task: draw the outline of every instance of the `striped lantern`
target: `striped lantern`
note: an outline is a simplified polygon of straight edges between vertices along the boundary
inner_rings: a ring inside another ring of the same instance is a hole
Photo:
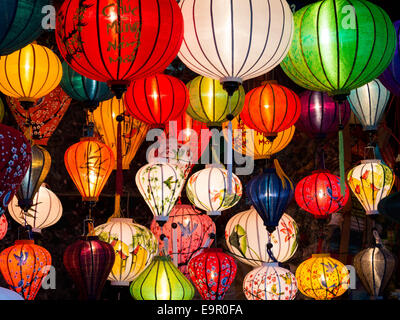
[[[8,222],[6,217],[4,213],[0,216],[0,240],[2,240],[5,236],[7,234],[8,226]]]
[[[295,220],[285,213],[283,214],[275,231],[270,234],[266,229],[261,218],[255,209],[252,206],[250,209],[237,214],[230,219],[227,224],[225,230],[225,240],[228,248],[235,258],[244,263],[253,267],[260,267],[265,262],[273,262],[267,251],[267,244],[272,243],[271,251],[275,259],[279,262],[285,262],[291,258],[295,253],[298,247],[298,241],[299,231]]]

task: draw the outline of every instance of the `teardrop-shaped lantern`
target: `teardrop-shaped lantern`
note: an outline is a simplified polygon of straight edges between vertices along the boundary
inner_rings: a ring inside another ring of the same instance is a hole
[[[0,240],[2,240],[5,236],[7,234],[8,226],[8,222],[5,214],[2,214],[0,217]]]

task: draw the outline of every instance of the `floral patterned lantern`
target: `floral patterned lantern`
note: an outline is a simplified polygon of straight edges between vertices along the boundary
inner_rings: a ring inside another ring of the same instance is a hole
[[[278,263],[263,263],[263,265],[252,270],[245,277],[243,283],[243,290],[245,295],[248,300],[294,300],[298,291],[296,277],[288,270],[280,267]]]
[[[50,270],[51,262],[51,257],[49,252],[44,248],[35,244],[33,240],[17,240],[14,245],[3,250],[0,254],[0,270],[5,280],[11,289],[23,296],[25,300],[34,300],[41,286],[43,278],[47,275]]]
[[[4,288],[0,287],[0,300],[5,300],[9,301],[14,300],[24,300],[24,298],[19,294],[11,290]]]
[[[295,220],[285,213],[282,216],[276,229],[273,233],[269,234],[266,229],[261,218],[254,207],[237,214],[230,219],[227,224],[225,230],[225,239],[227,247],[234,257],[243,263],[255,267],[260,267],[263,262],[273,262],[267,251],[267,246],[270,241],[273,245],[271,249],[273,257],[279,262],[284,262],[290,259],[295,253],[298,247],[298,240],[299,232]]]
[[[222,249],[214,248],[209,249],[205,249],[203,253],[197,255],[191,259],[188,266],[190,277],[204,300],[222,300],[236,276],[237,266],[233,258],[230,256],[222,252]]]
[[[8,222],[6,217],[5,214],[2,214],[0,217],[0,240],[2,240],[5,236],[7,234],[8,226]]]
[[[115,261],[107,280],[111,280],[111,285],[126,286],[140,274],[151,262],[153,258],[158,252],[158,242],[155,236],[145,227],[138,224],[134,223],[132,219],[122,218],[112,218],[106,223],[98,226],[94,229],[94,233],[98,236],[100,240],[108,243],[113,246],[115,254]]]
[[[379,214],[378,207],[379,202],[389,194],[393,186],[395,177],[391,169],[379,160],[375,159],[371,160],[365,160],[361,161],[361,164],[351,169],[347,175],[347,183],[365,210],[367,215],[372,215]]]
[[[178,268],[185,276],[189,277],[188,264],[191,258],[199,253],[203,252],[203,248],[207,248],[212,245],[216,232],[216,228],[215,224],[209,216],[201,213],[189,205],[177,204],[172,210],[169,216],[169,221],[161,228],[154,219],[151,225],[151,229],[154,234],[159,240],[160,251],[164,249],[168,249],[168,253]],[[160,238],[163,233],[168,240],[167,247],[165,241]]]

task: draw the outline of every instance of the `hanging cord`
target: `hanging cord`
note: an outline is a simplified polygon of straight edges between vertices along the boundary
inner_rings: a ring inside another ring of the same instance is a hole
[[[320,219],[318,220],[319,230],[318,243],[317,250],[317,254],[322,253],[324,241],[325,239],[325,234],[324,229],[325,223],[325,219]]]
[[[343,133],[344,127],[342,123],[342,114],[341,110],[344,103],[344,102],[345,101],[342,100],[338,101],[338,110],[339,120],[338,129],[339,151],[339,159],[340,181],[340,188],[342,196],[345,197],[346,192],[345,177],[344,155],[344,142]]]
[[[272,251],[273,245],[271,241],[271,233],[268,232],[268,242],[266,246],[266,250],[267,254],[272,261],[274,262],[278,262],[274,255],[273,255]]]
[[[233,160],[233,153],[232,138],[233,140],[232,131],[232,124],[233,116],[231,113],[231,100],[232,96],[228,94],[229,115],[228,113],[227,120],[229,121],[228,128],[228,134],[227,141],[228,139],[227,154],[227,159],[228,179],[227,192],[228,194],[232,194],[232,180]]]
[[[93,236],[94,234],[94,221],[92,218],[92,210],[95,204],[94,202],[88,202],[88,207],[89,205],[88,211],[88,215],[84,221],[83,224],[83,236]]]

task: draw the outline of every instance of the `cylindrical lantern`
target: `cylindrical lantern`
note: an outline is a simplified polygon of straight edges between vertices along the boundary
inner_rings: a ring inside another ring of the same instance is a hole
[[[227,116],[231,115],[234,117],[240,113],[244,105],[245,93],[243,86],[239,86],[238,89],[230,98],[219,81],[201,76],[198,76],[189,82],[187,85],[190,97],[190,102],[186,112],[192,118],[204,123],[208,126],[221,126],[223,122],[227,121]]]
[[[121,123],[122,170],[129,170],[130,164],[144,140],[149,129],[148,125],[128,115],[123,115],[127,112],[123,100],[114,98],[100,103],[98,108],[93,113],[93,121],[105,144],[111,148],[116,158],[117,157],[117,143],[118,137],[117,130],[118,124],[117,117],[121,115],[123,116],[123,120]],[[116,159],[114,169],[117,169]]]
[[[115,261],[111,271],[108,277],[112,285],[126,286],[140,274],[151,262],[153,258],[158,252],[158,241],[151,231],[145,227],[138,224],[134,223],[132,219],[122,218],[112,218],[107,223],[100,225],[94,229],[95,234],[99,237],[100,240],[111,244],[114,249],[115,255]]]
[[[377,78],[386,68],[392,59],[396,45],[396,33],[388,14],[378,6],[368,1],[356,0],[351,2],[335,0],[326,0],[309,4],[294,14],[294,31],[293,42],[287,55],[281,64],[283,71],[297,84],[309,90],[328,92],[332,95],[346,95],[353,89],[357,88]]]
[[[49,273],[51,265],[51,257],[49,252],[44,248],[35,244],[33,240],[17,240],[14,245],[3,250],[0,254],[0,270],[5,280],[11,289],[21,295],[26,300],[34,300],[41,286],[43,278]]]
[[[195,292],[195,289],[188,279],[179,271],[172,262],[170,257],[166,256],[156,256],[151,263],[132,283],[130,287],[130,293],[135,300],[192,300]]]
[[[336,101],[325,92],[306,91],[300,94],[301,112],[299,119],[296,124],[296,126],[299,130],[308,134],[309,136],[317,138],[323,138],[331,136],[336,133],[340,122],[344,127],[349,120],[351,112],[350,107],[348,102],[341,104]]]
[[[57,44],[61,54],[71,67],[80,74],[90,79],[109,83],[113,86],[127,86],[131,80],[147,77],[163,71],[172,61],[176,56],[182,43],[183,33],[183,21],[181,12],[175,0],[151,0],[144,3],[138,0],[122,0],[118,1],[96,0],[89,5],[81,0],[66,0],[57,14],[56,36]],[[122,97],[123,88],[119,93]]]
[[[177,199],[179,197],[184,186],[184,173],[179,166],[166,163],[155,163],[146,165],[139,169],[136,175],[136,184],[140,192],[153,214],[156,220],[164,222],[168,220],[168,215],[174,206]]]
[[[68,148],[64,156],[65,165],[70,176],[83,198],[83,201],[98,201],[99,196],[107,181],[113,169],[115,162],[115,158],[113,152],[109,147],[92,137],[85,137],[87,138],[82,138],[80,142],[75,144]]]
[[[8,226],[8,222],[6,217],[4,213],[0,216],[0,240],[2,240],[5,236],[7,234]]]
[[[306,260],[299,265],[295,274],[299,290],[306,296],[318,300],[329,300],[340,296],[346,292],[350,284],[350,279],[349,270],[339,261],[331,257],[330,254],[313,254],[312,257]]]
[[[351,109],[364,128],[364,130],[376,130],[383,115],[390,97],[390,92],[384,87],[380,81],[376,79],[361,87],[351,91],[348,99]]]
[[[263,265],[252,270],[246,275],[243,281],[243,292],[248,300],[294,300],[298,291],[296,277],[288,270],[280,267],[278,263],[263,263]]]
[[[62,65],[56,54],[49,49],[43,46],[35,44],[30,44],[25,47],[6,56],[0,56],[0,91],[6,95],[12,97],[17,98],[21,101],[34,102],[38,99],[45,96],[55,89],[60,83],[62,76]]]
[[[279,225],[273,233],[269,234],[266,229],[260,216],[254,208],[252,208],[237,214],[230,219],[227,224],[225,230],[225,238],[226,244],[230,252],[241,262],[254,267],[260,267],[263,262],[273,262],[267,251],[267,244],[271,242],[272,246],[271,250],[274,257],[278,262],[284,262],[290,259],[295,253],[298,247],[298,239],[299,234],[298,227],[294,219],[289,216],[288,214],[284,213],[279,221]]]
[[[154,234],[159,240],[160,251],[167,250],[167,252],[182,273],[189,278],[188,264],[191,258],[199,253],[203,252],[203,248],[207,248],[212,245],[216,232],[216,228],[215,224],[209,216],[198,211],[189,205],[177,204],[172,210],[166,224],[161,228],[154,219],[151,225],[151,229]],[[168,246],[166,247],[165,239],[161,239],[161,234],[164,234],[168,240]]]
[[[0,215],[4,213],[9,203],[14,196],[30,166],[32,157],[30,144],[23,134],[14,128],[0,124],[0,168],[2,168],[0,171]]]
[[[223,253],[222,249],[214,248],[209,249],[205,249],[204,252],[191,259],[188,266],[190,277],[199,292],[204,300],[222,300],[236,276],[237,266],[233,258],[227,254]]]
[[[222,210],[226,210],[236,205],[242,196],[242,185],[239,178],[234,174],[232,174],[232,192],[230,195],[227,190],[228,182],[228,172],[226,169],[217,167],[208,167],[193,174],[189,179],[186,186],[186,193],[188,198],[192,204],[201,209],[207,211],[207,215],[220,215]]]
[[[68,246],[64,252],[63,261],[65,268],[79,290],[79,298],[82,300],[99,300],[101,295],[102,290],[114,264],[115,256],[113,247],[108,243],[99,240],[98,237],[93,236],[83,237],[83,238]]]
[[[379,202],[389,194],[393,186],[395,177],[391,169],[379,160],[374,159],[372,160],[365,160],[361,161],[361,164],[351,169],[347,175],[347,183],[365,210],[367,215],[379,214],[378,207]]]
[[[4,288],[0,287],[0,300],[9,300],[7,301],[16,300],[24,300],[24,298],[19,294],[11,290]]]
[[[124,102],[126,106],[127,113],[139,120],[156,127],[160,127],[164,128],[169,121],[177,119],[181,114],[185,112],[189,102],[188,90],[183,82],[177,78],[163,74],[158,74],[153,76],[133,81],[129,87],[125,95]]]
[[[280,85],[272,83],[266,83],[264,86],[258,87],[252,90],[247,93],[243,109],[240,115],[244,124],[251,128],[268,136],[276,136],[278,133],[287,129],[294,125],[300,116],[301,109],[300,100],[296,93],[290,89]]]
[[[318,170],[301,180],[296,186],[295,191],[295,199],[298,205],[304,210],[312,214],[315,218],[320,219],[328,218],[331,214],[339,211],[347,204],[350,192],[346,186],[345,196],[342,196],[340,188],[340,178],[337,176],[330,173],[329,170]]]
[[[32,227],[32,231],[40,233],[42,229],[49,227],[57,223],[61,218],[63,210],[61,201],[58,198],[51,190],[42,185],[32,199],[32,205],[26,212],[19,206],[17,197],[14,197],[8,206],[8,210],[12,218],[18,223],[23,226],[27,226],[28,225]]]

